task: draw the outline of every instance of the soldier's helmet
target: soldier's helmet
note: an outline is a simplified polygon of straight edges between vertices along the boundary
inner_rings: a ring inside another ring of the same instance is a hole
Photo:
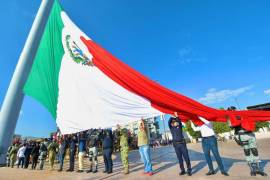
[[[128,134],[128,130],[126,128],[122,128],[124,129],[121,129],[121,134],[127,135]]]

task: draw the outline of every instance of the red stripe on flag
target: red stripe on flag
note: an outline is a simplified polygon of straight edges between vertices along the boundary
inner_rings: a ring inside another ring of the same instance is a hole
[[[211,121],[218,121],[225,122],[228,115],[234,125],[241,124],[245,129],[250,130],[254,130],[255,121],[263,121],[270,120],[270,111],[233,111],[218,110],[204,105],[187,97],[177,93],[171,90],[166,88],[151,80],[119,60],[104,49],[91,40],[87,40],[82,36],[81,39],[87,47],[90,52],[93,56],[93,64],[97,67],[105,74],[114,81],[120,85],[124,88],[138,95],[147,99],[151,102],[151,106],[165,113],[172,114],[175,112],[179,113],[182,120],[186,120],[190,119],[194,121],[198,125],[202,123],[197,117],[200,116],[205,118]],[[241,116],[241,121],[235,120],[235,116]]]

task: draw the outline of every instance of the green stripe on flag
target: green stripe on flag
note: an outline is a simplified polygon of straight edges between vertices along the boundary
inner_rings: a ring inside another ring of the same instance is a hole
[[[24,93],[34,98],[45,106],[51,113],[54,118],[56,118],[57,103],[58,97],[58,78],[62,59],[64,52],[62,44],[62,30],[64,26],[61,17],[61,13],[62,9],[58,1],[56,0],[53,6],[41,40],[30,74],[24,87]]]

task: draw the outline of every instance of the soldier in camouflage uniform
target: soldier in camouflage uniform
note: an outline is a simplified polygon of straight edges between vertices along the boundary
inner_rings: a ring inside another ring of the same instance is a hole
[[[251,171],[250,174],[252,176],[256,176],[256,174],[260,174],[262,176],[266,176],[268,175],[264,172],[262,166],[261,168],[261,163],[258,152],[256,139],[255,135],[252,131],[248,131],[242,128],[240,123],[240,125],[231,125],[235,132],[234,134],[235,134],[234,140],[236,141],[238,145],[242,146],[244,151],[245,156]],[[232,106],[227,109],[233,111],[237,109],[233,106]],[[238,118],[237,116],[236,118],[240,120],[239,116]]]
[[[12,146],[9,146],[6,157],[6,166],[9,167],[10,165],[10,153],[12,149]]]
[[[43,170],[44,165],[47,155],[47,149],[46,145],[47,143],[45,139],[44,141],[41,145],[39,151],[39,161],[40,161],[39,165],[39,169],[42,170]]]
[[[129,172],[129,168],[128,155],[129,151],[128,136],[128,130],[125,128],[121,129],[119,125],[118,124],[118,129],[120,132],[120,148],[121,158],[124,169],[124,174],[128,174]]]
[[[14,145],[13,145],[11,150],[10,153],[10,164],[11,168],[13,168],[16,161],[17,155],[17,153],[19,149],[19,144],[18,143],[14,143]]]
[[[96,173],[98,170],[98,143],[100,138],[100,134],[95,128],[94,130],[90,130],[88,136],[87,147],[88,153],[90,164],[90,169],[86,172],[89,173],[91,172]]]
[[[114,150],[114,152],[118,152],[120,149],[120,130],[118,128],[113,132],[114,142],[114,146],[113,144]]]
[[[49,144],[48,148],[49,156],[49,161],[51,169],[49,170],[53,170],[53,168],[56,156],[58,149],[58,145],[55,139],[53,139],[53,141]]]

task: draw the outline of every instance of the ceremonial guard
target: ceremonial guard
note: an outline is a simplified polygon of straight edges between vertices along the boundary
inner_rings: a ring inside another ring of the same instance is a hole
[[[260,174],[262,176],[267,176],[267,175],[263,170],[259,156],[258,152],[256,139],[255,135],[252,131],[248,131],[241,127],[241,124],[233,125],[232,123],[231,126],[234,130],[234,139],[238,145],[242,146],[246,159],[247,162],[250,168],[250,175],[252,176],[256,176],[256,174]],[[236,110],[236,107],[232,106],[227,109],[232,111]],[[235,117],[240,121],[242,119],[239,117]]]
[[[19,149],[19,144],[18,143],[14,143],[10,152],[10,164],[11,168],[13,168],[16,161],[17,155],[17,153]]]
[[[54,168],[54,164],[56,156],[58,149],[58,145],[56,141],[56,139],[53,139],[51,143],[49,144],[48,148],[49,158],[50,170],[53,170]]]
[[[12,146],[13,145],[9,146],[6,157],[6,166],[9,167],[10,165],[10,153],[12,149]]]
[[[98,170],[98,144],[100,136],[98,130],[94,129],[89,131],[89,135],[87,143],[88,154],[90,163],[90,169],[86,172],[89,173],[91,172],[96,173]]]
[[[40,160],[39,165],[39,169],[42,170],[43,170],[44,165],[47,155],[47,151],[46,140],[43,140],[45,141],[41,143],[39,151],[39,162]]]
[[[113,148],[114,146],[114,152],[119,152],[120,148],[120,129],[115,129],[117,130],[113,131],[114,143]]]
[[[124,169],[124,174],[128,174],[129,172],[129,166],[128,155],[129,151],[128,136],[128,132],[126,128],[121,129],[119,125],[118,128],[120,132],[120,146],[121,158]]]

